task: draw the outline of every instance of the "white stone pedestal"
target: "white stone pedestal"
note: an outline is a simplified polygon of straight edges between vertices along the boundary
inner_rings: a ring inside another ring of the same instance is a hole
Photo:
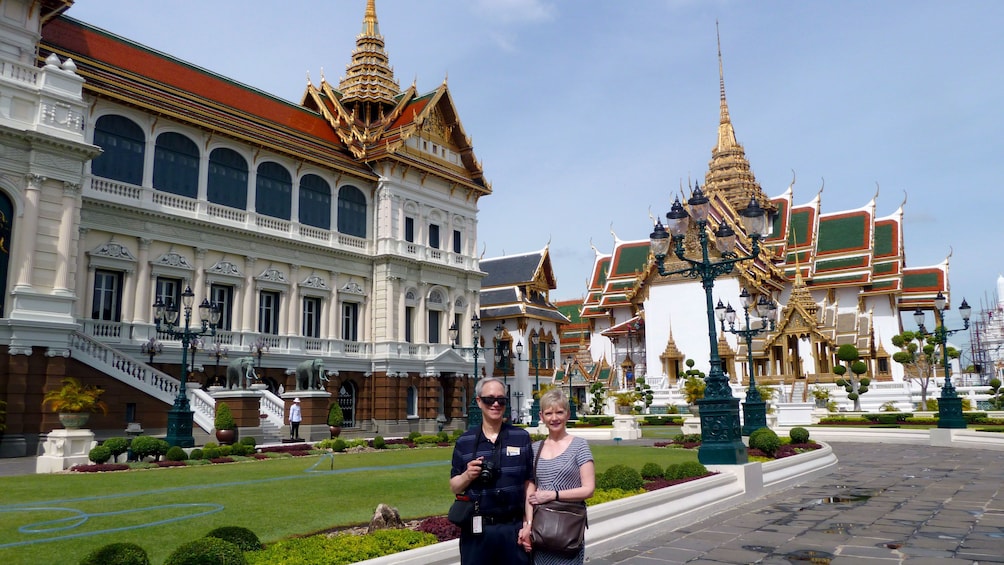
[[[629,415],[615,415],[613,425],[613,438],[618,438],[623,440],[640,439],[642,436],[642,432],[638,423],[634,417]]]
[[[696,434],[701,434],[701,425],[700,418],[695,416],[691,416],[684,419],[683,424],[680,432],[685,435]]]
[[[44,454],[37,458],[36,473],[51,473],[63,471],[75,465],[89,464],[89,451],[97,445],[93,432],[87,429],[55,429],[48,433],[43,446]]]

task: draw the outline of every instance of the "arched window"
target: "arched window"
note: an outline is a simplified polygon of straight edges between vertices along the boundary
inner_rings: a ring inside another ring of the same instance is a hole
[[[210,202],[246,211],[247,205],[248,175],[248,168],[247,161],[236,151],[226,148],[217,148],[210,153],[207,186],[207,197]]]
[[[104,152],[92,161],[91,171],[93,175],[135,185],[142,185],[145,143],[145,137],[139,125],[127,118],[116,115],[106,115],[99,118],[95,124],[94,144],[102,148]]]
[[[8,267],[10,258],[11,250],[14,249],[12,240],[13,232],[14,210],[13,201],[0,189],[0,289],[7,288]],[[0,293],[0,318],[3,318],[5,314],[5,299],[6,293]]]
[[[344,186],[339,190],[338,201],[338,232],[362,238],[366,238],[366,200],[364,194],[357,188],[353,186]]]
[[[158,190],[191,198],[197,198],[199,169],[199,150],[195,143],[185,136],[177,133],[169,132],[157,136],[155,150],[153,176],[153,187]]]
[[[291,176],[285,168],[275,162],[265,162],[258,166],[257,174],[255,210],[259,214],[287,220],[291,218],[291,193],[292,189]]]
[[[330,229],[331,197],[330,185],[323,178],[313,174],[308,174],[300,179],[299,204],[299,223],[327,230]]]
[[[407,390],[407,417],[418,417],[418,389],[414,386],[410,386]]]

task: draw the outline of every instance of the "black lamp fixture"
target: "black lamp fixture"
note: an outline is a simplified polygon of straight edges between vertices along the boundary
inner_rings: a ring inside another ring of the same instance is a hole
[[[757,429],[766,428],[766,403],[756,387],[752,345],[753,337],[761,333],[774,330],[777,308],[775,303],[762,294],[757,302],[744,286],[739,296],[745,319],[745,329],[736,329],[735,324],[738,315],[730,303],[726,308],[719,299],[715,310],[722,332],[728,332],[745,339],[748,357],[747,361],[749,371],[746,398],[743,404],[743,425],[741,429],[742,436],[747,436]],[[752,306],[754,314],[762,319],[759,327],[755,328],[751,325],[750,312]],[[729,327],[725,327],[726,322]]]
[[[767,236],[769,223],[765,212],[753,197],[747,207],[738,213],[745,233],[753,239],[749,255],[740,256],[735,253],[736,234],[724,219],[718,220],[718,227],[713,234],[715,247],[721,255],[721,260],[711,261],[709,250],[709,220],[711,209],[710,200],[696,183],[688,202],[689,214],[677,197],[666,215],[666,227],[658,220],[650,237],[650,247],[660,276],[679,274],[689,278],[700,279],[705,292],[710,351],[710,370],[706,379],[707,386],[704,398],[697,402],[701,421],[702,444],[697,453],[702,464],[745,464],[748,460],[746,448],[742,442],[739,418],[739,400],[733,397],[728,381],[723,372],[717,344],[715,321],[716,313],[712,295],[715,278],[732,272],[736,263],[753,259],[759,254],[761,238]],[[692,218],[695,222],[702,255],[699,259],[688,258],[685,253],[684,242]],[[665,270],[665,260],[670,250],[671,239],[674,245],[673,254],[689,266],[672,271]]]
[[[182,345],[181,376],[177,395],[174,403],[168,414],[168,427],[165,439],[171,446],[194,447],[193,424],[194,418],[187,395],[188,351],[192,343],[200,337],[206,335],[215,336],[217,324],[220,318],[220,308],[206,299],[199,305],[200,324],[193,329],[191,325],[192,310],[194,302],[194,294],[189,286],[181,295],[182,306],[184,310],[184,327],[176,327],[180,314],[179,307],[170,300],[166,305],[159,297],[154,304],[154,322],[157,331],[171,338],[180,340]]]
[[[468,410],[468,429],[476,429],[481,427],[483,419],[480,408],[477,403],[476,392],[477,383],[480,377],[478,373],[478,361],[479,357],[481,322],[479,316],[475,313],[471,318],[472,337],[473,347],[461,347],[459,344],[460,330],[455,321],[450,327],[449,330],[451,341],[451,348],[465,353],[469,352],[473,354],[474,366],[474,385],[471,391],[471,404]]]
[[[912,313],[922,335],[933,337],[932,342],[941,346],[942,350],[944,377],[944,382],[938,402],[939,412],[938,427],[951,429],[966,428],[967,424],[962,412],[962,400],[959,396],[955,387],[951,380],[951,369],[948,353],[948,336],[969,329],[971,313],[971,308],[964,298],[958,310],[964,322],[964,327],[948,330],[945,324],[945,313],[947,309],[947,299],[940,290],[934,300],[936,322],[941,321],[935,328],[933,334],[927,332],[925,325],[925,314],[919,307]]]

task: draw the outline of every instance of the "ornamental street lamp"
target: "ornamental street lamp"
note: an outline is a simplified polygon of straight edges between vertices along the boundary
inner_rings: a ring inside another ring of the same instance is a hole
[[[572,370],[574,362],[574,358],[571,354],[566,357],[567,370],[565,374],[568,382],[569,394],[568,393],[569,405],[569,420],[576,420],[577,418],[575,403],[573,399]]]
[[[669,233],[659,220],[650,237],[650,244],[660,276],[680,274],[690,278],[700,279],[705,292],[710,351],[710,370],[706,380],[707,386],[704,398],[697,401],[701,422],[702,443],[698,455],[702,464],[744,464],[748,461],[746,449],[742,441],[738,414],[740,401],[733,396],[727,379],[723,373],[717,343],[712,294],[715,277],[732,272],[736,263],[753,259],[760,253],[760,239],[767,231],[767,220],[765,212],[753,198],[748,207],[739,212],[745,231],[752,239],[751,254],[739,257],[733,250],[737,234],[722,220],[715,234],[715,244],[722,257],[721,261],[711,261],[709,254],[708,220],[710,212],[710,201],[696,184],[688,204],[691,214],[686,211],[677,197],[666,217]],[[697,233],[702,253],[701,260],[685,257],[684,241],[692,214],[697,223]],[[664,262],[669,250],[670,234],[675,245],[673,252],[679,260],[686,262],[689,267],[669,272],[664,269]]]
[[[141,353],[149,356],[149,364],[152,365],[154,357],[162,352],[163,348],[162,343],[155,337],[151,337],[148,341],[142,344],[141,349]]]
[[[465,353],[469,352],[473,354],[474,364],[474,388],[472,389],[471,404],[468,410],[468,429],[477,429],[481,427],[482,423],[482,413],[477,403],[476,392],[477,383],[479,379],[478,370],[478,363],[480,343],[480,335],[481,325],[479,316],[475,314],[471,317],[472,336],[472,340],[474,344],[472,347],[463,347],[459,346],[459,329],[455,321],[450,327],[449,330],[451,338],[451,348]]]
[[[507,399],[506,407],[504,413],[504,418],[512,420],[510,389],[507,382],[507,371],[511,362],[510,358],[511,356],[510,342],[503,340],[505,330],[504,321],[500,321],[495,328],[495,349],[494,356],[496,367],[500,368],[502,372],[505,391]]]
[[[214,345],[210,351],[210,354],[215,357],[215,365],[213,385],[221,385],[223,384],[220,379],[219,374],[220,358],[227,358],[229,352],[227,347],[221,345],[218,341],[214,341]]]
[[[743,406],[743,423],[741,434],[748,437],[755,430],[767,427],[766,418],[766,404],[756,387],[752,345],[753,337],[761,333],[775,330],[776,303],[762,295],[758,303],[744,287],[740,294],[740,300],[744,311],[745,321],[745,329],[735,329],[736,312],[729,303],[727,309],[720,300],[715,308],[722,332],[728,332],[744,338],[746,343],[748,357],[749,379],[745,402]],[[755,313],[762,319],[760,328],[752,328],[750,321],[750,307],[755,305]],[[724,328],[727,321],[730,328]]]
[[[181,376],[178,393],[173,406],[169,411],[166,441],[172,446],[191,447],[195,445],[193,434],[193,416],[187,396],[188,351],[192,342],[205,335],[215,336],[217,323],[220,317],[220,311],[217,305],[209,303],[205,298],[199,307],[201,322],[194,330],[190,327],[194,294],[189,286],[181,295],[182,304],[184,311],[184,327],[175,327],[179,317],[178,306],[170,302],[166,305],[159,298],[154,305],[154,322],[157,330],[174,339],[179,339],[182,345]]]
[[[514,395],[517,400],[516,407],[517,405],[517,410],[514,422],[518,424],[522,424],[522,401],[524,394],[521,390],[517,390],[517,391]]]
[[[960,331],[968,330],[970,324],[971,308],[964,298],[958,310],[964,322],[964,327],[950,330],[945,327],[945,313],[947,309],[947,299],[940,290],[934,301],[936,316],[936,321],[940,319],[940,324],[936,326],[933,335],[935,343],[941,343],[945,383],[941,390],[941,395],[938,400],[939,406],[938,428],[966,428],[966,422],[962,414],[962,400],[959,396],[951,380],[951,370],[948,354],[948,336]],[[922,334],[929,336],[924,324],[925,320],[925,313],[919,307],[914,313],[914,318]]]

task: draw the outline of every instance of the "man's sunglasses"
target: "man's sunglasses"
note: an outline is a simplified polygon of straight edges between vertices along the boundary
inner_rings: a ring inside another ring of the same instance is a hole
[[[507,402],[507,398],[503,396],[494,397],[490,396],[481,396],[480,399],[486,406],[491,406],[497,402],[500,406],[506,406]]]

